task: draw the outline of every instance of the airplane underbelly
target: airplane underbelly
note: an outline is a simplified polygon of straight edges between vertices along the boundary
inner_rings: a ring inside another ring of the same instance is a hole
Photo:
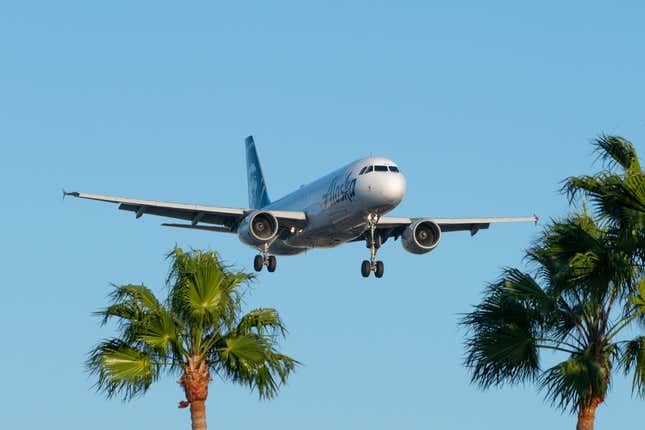
[[[279,255],[294,255],[299,254],[306,251],[309,247],[297,247],[291,246],[284,241],[277,240],[270,246],[269,250],[272,254]]]
[[[327,221],[326,225],[317,231],[312,231],[310,237],[312,247],[335,247],[352,240],[361,235],[367,227],[363,215],[359,213],[355,210],[353,202],[348,201],[335,205],[327,210],[325,214]]]
[[[364,232],[366,228],[366,224],[363,216],[355,211],[351,202],[342,202],[324,210],[315,215],[310,217],[308,225],[302,233],[292,236],[285,240],[286,245],[296,247],[314,248],[323,247],[325,248],[338,246],[356,238]]]

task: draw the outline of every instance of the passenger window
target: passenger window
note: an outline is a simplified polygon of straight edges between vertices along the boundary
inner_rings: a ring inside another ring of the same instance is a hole
[[[380,172],[387,172],[388,170],[387,166],[379,165],[380,166],[375,166],[375,171]]]
[[[392,172],[398,173],[399,171],[398,167],[394,166],[389,166],[389,170]]]

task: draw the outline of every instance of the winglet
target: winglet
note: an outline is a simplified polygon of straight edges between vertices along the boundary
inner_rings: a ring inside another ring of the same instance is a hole
[[[534,213],[535,223],[536,227],[539,221],[539,216],[538,216],[535,214]]]
[[[64,189],[62,189],[62,194],[63,194],[62,198],[64,199],[68,196],[79,197],[79,192],[68,192]]]

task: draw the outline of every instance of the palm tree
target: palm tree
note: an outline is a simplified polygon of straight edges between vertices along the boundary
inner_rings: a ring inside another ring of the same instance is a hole
[[[554,406],[578,414],[577,430],[593,430],[595,410],[605,399],[616,368],[632,375],[634,394],[645,396],[645,335],[626,340],[626,329],[645,314],[645,282],[638,267],[634,266],[631,255],[615,251],[611,237],[587,212],[586,207],[584,212],[550,224],[527,252],[527,259],[535,265],[535,272],[528,273],[512,268],[505,269],[500,279],[487,287],[483,301],[461,319],[467,330],[465,363],[471,373],[471,381],[485,389],[496,385],[535,382]],[[541,368],[541,351],[556,351],[562,361],[550,368]]]
[[[592,176],[585,176],[571,177],[566,180],[563,189],[568,195],[571,202],[581,195],[590,199],[594,204],[598,215],[602,221],[608,225],[609,231],[616,238],[616,245],[638,257],[640,264],[645,266],[645,174],[642,169],[635,148],[631,142],[621,137],[601,135],[592,142],[599,156],[604,162],[606,169]]]
[[[285,335],[285,328],[275,309],[257,309],[241,316],[241,286],[252,279],[252,275],[234,271],[222,263],[214,252],[191,251],[186,253],[177,248],[168,255],[173,264],[168,278],[169,295],[163,303],[157,299],[151,290],[142,285],[130,285],[116,286],[110,297],[109,306],[97,312],[104,324],[115,320],[119,335],[101,342],[91,350],[87,363],[88,372],[97,377],[96,387],[109,398],[119,394],[125,401],[145,393],[156,380],[165,374],[177,374],[187,400],[180,402],[180,407],[190,407],[193,430],[206,430],[205,404],[212,375],[246,386],[258,392],[260,398],[273,398],[298,363],[294,359],[277,352],[277,340]]]

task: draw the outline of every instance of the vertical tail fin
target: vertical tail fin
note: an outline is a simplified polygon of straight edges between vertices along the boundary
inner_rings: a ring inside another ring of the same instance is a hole
[[[249,136],[245,139],[248,189],[249,203],[251,209],[258,209],[267,206],[270,202],[265,181],[263,175],[254,141],[252,136]]]

